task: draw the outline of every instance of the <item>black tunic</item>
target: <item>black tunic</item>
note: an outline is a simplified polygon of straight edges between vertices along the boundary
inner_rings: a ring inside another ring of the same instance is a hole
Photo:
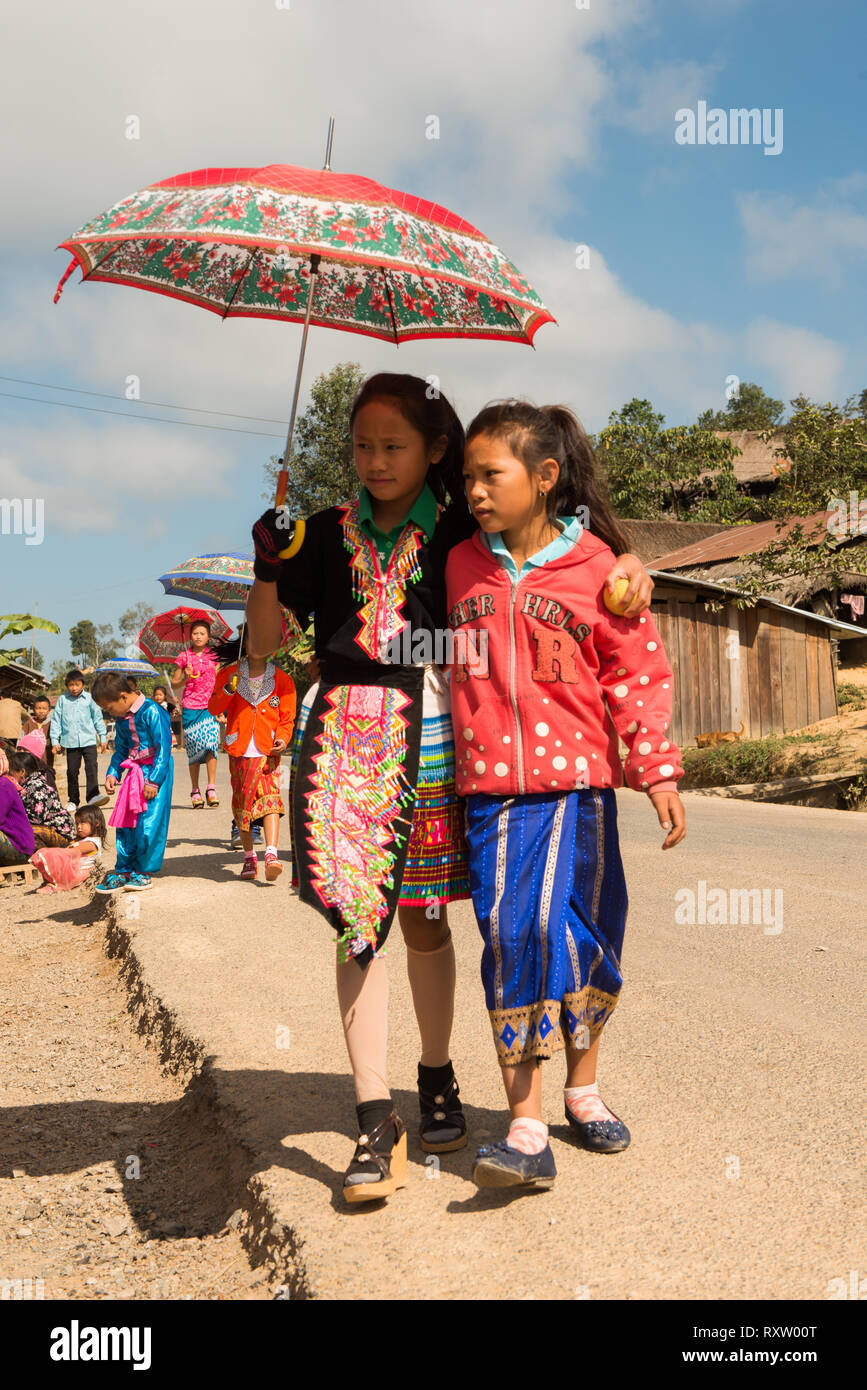
[[[400,893],[417,779],[422,718],[423,667],[382,661],[381,644],[408,624],[412,634],[446,632],[445,564],[449,550],[473,533],[476,526],[463,500],[441,510],[430,541],[413,521],[406,524],[383,573],[375,545],[358,524],[356,502],[327,509],[309,518],[299,553],[283,563],[277,588],[280,602],[294,612],[303,628],[314,618],[315,652],[320,664],[320,684],[304,734],[294,786],[292,819],[300,898],[323,914],[341,935],[343,951],[365,965],[385,941]]]

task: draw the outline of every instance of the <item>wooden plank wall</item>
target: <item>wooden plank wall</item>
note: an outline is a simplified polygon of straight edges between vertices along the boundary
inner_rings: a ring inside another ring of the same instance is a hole
[[[742,737],[757,739],[794,730],[837,713],[836,682],[829,630],[800,615],[765,607],[737,610],[732,605],[712,614],[699,602],[660,596],[651,606],[673,673],[674,708],[671,726],[672,738],[682,746],[695,745],[696,734],[743,729]]]

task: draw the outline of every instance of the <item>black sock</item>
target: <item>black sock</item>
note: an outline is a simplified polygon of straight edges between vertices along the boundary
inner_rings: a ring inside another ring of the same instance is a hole
[[[360,1134],[370,1135],[393,1111],[393,1100],[389,1098],[359,1103],[356,1108]],[[386,1128],[372,1146],[376,1152],[390,1153],[395,1141],[395,1129],[393,1124]]]
[[[436,1067],[428,1067],[418,1063],[418,1085],[430,1094],[443,1094],[451,1082],[454,1074],[451,1059],[446,1064]]]

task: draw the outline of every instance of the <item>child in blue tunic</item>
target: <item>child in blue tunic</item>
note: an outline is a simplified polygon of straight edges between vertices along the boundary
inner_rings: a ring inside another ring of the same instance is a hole
[[[115,719],[115,750],[107,771],[105,784],[107,792],[113,791],[126,768],[117,804],[110,820],[116,831],[116,866],[97,887],[97,892],[138,891],[152,887],[151,875],[161,870],[166,844],[171,806],[173,767],[170,719],[165,709],[139,693],[128,677],[114,673],[102,673],[97,676],[92,691],[94,700]]]

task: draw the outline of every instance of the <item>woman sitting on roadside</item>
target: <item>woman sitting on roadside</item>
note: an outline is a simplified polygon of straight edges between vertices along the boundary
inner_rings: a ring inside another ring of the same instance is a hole
[[[11,771],[8,758],[15,756],[14,751],[8,754],[0,747],[0,866],[25,864],[35,848],[33,830],[25,812],[20,793],[20,784],[24,779],[23,771]]]
[[[25,774],[20,787],[20,793],[25,812],[31,824],[37,849],[48,847],[67,847],[75,838],[75,827],[71,814],[62,806],[57,792],[51,781],[46,766],[28,750],[20,747],[8,756],[11,771]]]

